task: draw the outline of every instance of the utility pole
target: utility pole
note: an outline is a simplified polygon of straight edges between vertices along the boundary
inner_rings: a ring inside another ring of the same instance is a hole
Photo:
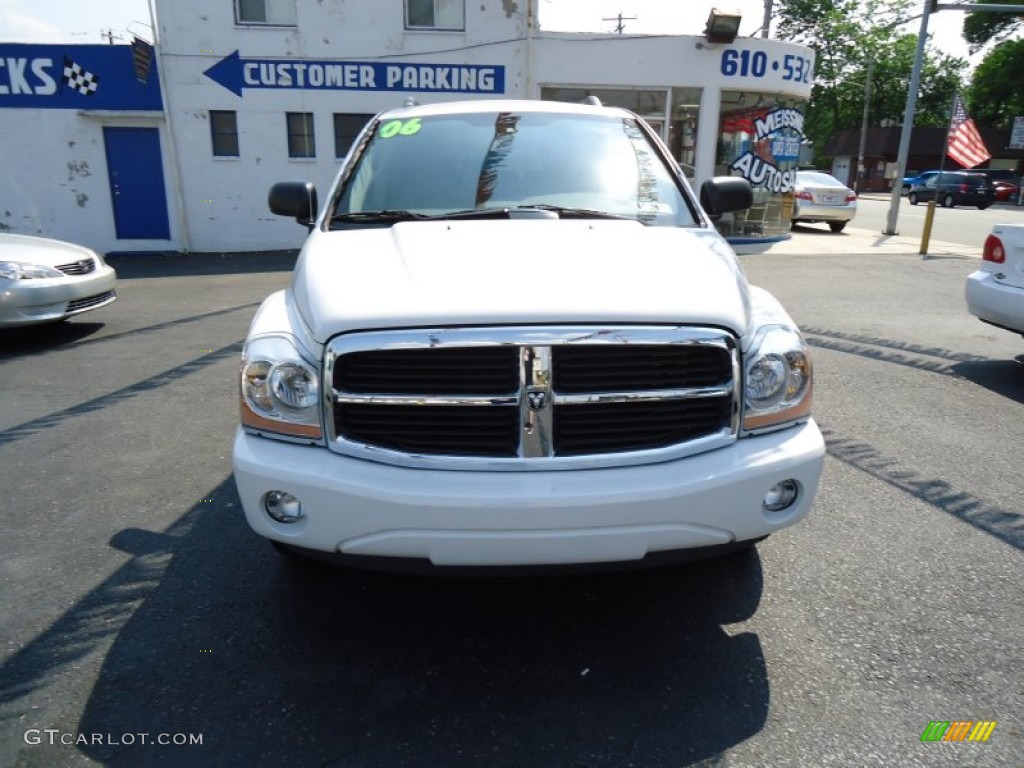
[[[893,184],[887,221],[883,234],[890,235],[898,235],[897,224],[902,185],[902,177],[905,172],[914,120],[925,45],[927,41],[928,23],[934,0],[924,0],[921,24],[907,97],[897,159],[897,176]]]
[[[624,17],[621,12],[615,17],[604,17],[602,21],[616,21],[617,23],[615,30],[615,33],[622,34],[625,28],[623,22],[625,20],[636,20],[637,17]]]
[[[761,37],[766,39],[769,38],[770,26],[773,13],[773,0],[764,0],[764,12],[761,33]]]
[[[861,132],[859,144],[857,174],[855,185],[855,192],[859,195],[866,180],[866,174],[864,169],[866,148],[866,135],[868,130],[870,101],[871,95],[874,58],[869,56],[867,67],[864,101]]]

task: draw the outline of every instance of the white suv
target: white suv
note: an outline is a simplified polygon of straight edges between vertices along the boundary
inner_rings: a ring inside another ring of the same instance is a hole
[[[311,228],[288,289],[269,296],[256,314],[245,345],[240,376],[241,423],[234,446],[235,475],[248,523],[280,548],[373,565],[415,561],[441,566],[536,566],[648,562],[667,556],[719,553],[746,546],[805,517],[817,490],[824,457],[824,441],[811,415],[812,377],[808,348],[795,324],[771,294],[748,285],[736,257],[709,217],[750,206],[750,187],[742,178],[713,179],[702,187],[703,210],[663,144],[643,121],[626,110],[548,102],[484,101],[409,107],[383,113],[366,125],[320,209],[311,183],[276,184],[269,198],[272,211],[293,216]]]

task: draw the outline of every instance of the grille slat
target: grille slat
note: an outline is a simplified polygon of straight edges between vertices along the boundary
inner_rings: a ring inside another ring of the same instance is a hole
[[[336,429],[351,439],[390,449],[421,453],[440,453],[452,455],[512,457],[516,455],[518,440],[518,409],[513,407],[469,408],[454,406],[385,406],[353,404],[335,406]]]
[[[554,421],[556,454],[564,456],[659,448],[716,433],[728,423],[730,398],[717,398],[711,400],[565,406],[555,408]]]
[[[115,297],[115,291],[109,291],[102,294],[84,298],[69,301],[67,307],[66,311],[70,313],[93,307],[111,300]]]
[[[640,345],[636,346],[598,345],[589,347],[569,345],[553,348],[554,387],[556,391],[566,393],[661,389],[708,385],[728,380],[731,375],[731,360],[728,351],[722,348],[700,345]]]
[[[377,350],[351,353],[341,358],[335,368],[335,388],[354,393],[397,394],[468,394],[482,393],[505,394],[515,391],[518,385],[518,347],[469,347],[450,349],[419,349]]]
[[[55,266],[56,269],[68,275],[79,275],[88,274],[96,270],[96,262],[92,259],[83,259],[76,262]]]

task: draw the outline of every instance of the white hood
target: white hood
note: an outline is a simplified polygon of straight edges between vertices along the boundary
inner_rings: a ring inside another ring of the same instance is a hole
[[[731,249],[716,233],[704,230],[646,226],[628,221],[562,220],[458,220],[400,223],[388,228],[316,232],[308,239],[295,270],[293,289],[298,308],[318,343],[348,330],[405,327],[437,327],[461,325],[606,323],[695,324],[721,326],[743,335],[749,319],[749,289]]]

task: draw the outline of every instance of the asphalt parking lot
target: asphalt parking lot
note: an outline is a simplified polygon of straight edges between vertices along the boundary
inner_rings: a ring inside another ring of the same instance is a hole
[[[922,258],[914,245],[855,232],[840,238],[804,234],[741,257],[750,280],[775,292],[804,329],[816,355],[816,414],[830,447],[822,490],[810,519],[737,558],[638,572],[514,579],[430,578],[290,566],[245,526],[231,476],[230,451],[235,424],[237,360],[249,321],[263,296],[287,284],[293,253],[118,259],[120,299],[112,306],[57,326],[0,334],[0,485],[5,493],[2,622],[4,661],[0,701],[0,764],[24,766],[130,765],[515,766],[1023,766],[1024,503],[1017,448],[1024,444],[1024,340],[966,317],[960,292],[977,253],[944,243]],[[935,720],[997,721],[987,743],[922,743],[921,734]]]

